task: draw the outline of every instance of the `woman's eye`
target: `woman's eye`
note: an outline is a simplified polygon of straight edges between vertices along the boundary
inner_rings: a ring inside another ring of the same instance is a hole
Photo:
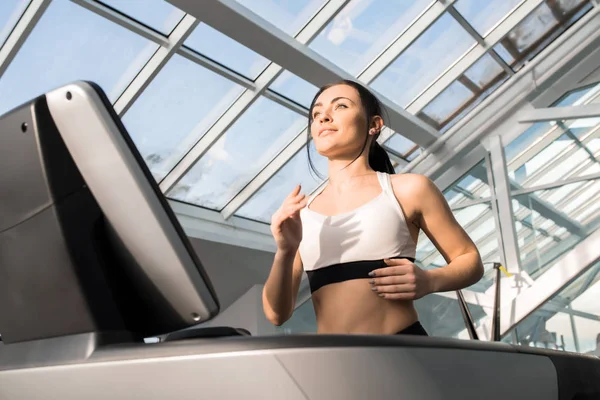
[[[340,107],[346,108],[348,107],[344,104],[340,103],[336,105],[336,109]]]
[[[317,112],[313,114],[313,119],[316,119],[318,117],[319,113]]]

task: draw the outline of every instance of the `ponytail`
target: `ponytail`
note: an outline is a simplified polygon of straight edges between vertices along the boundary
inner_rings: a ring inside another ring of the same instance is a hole
[[[394,174],[395,172],[394,168],[388,155],[384,148],[373,138],[369,151],[368,157],[369,165],[373,170],[390,174]]]

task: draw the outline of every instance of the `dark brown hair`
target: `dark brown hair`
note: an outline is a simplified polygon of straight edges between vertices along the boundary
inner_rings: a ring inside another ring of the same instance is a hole
[[[350,80],[343,80],[328,84],[320,88],[314,97],[310,105],[308,121],[307,146],[308,161],[312,171],[316,173],[319,177],[323,178],[316,169],[311,159],[309,146],[311,139],[311,127],[313,120],[313,115],[312,110],[317,99],[324,91],[334,86],[341,85],[347,85],[356,89],[359,95],[363,109],[366,115],[367,127],[365,134],[365,140],[361,151],[353,161],[349,165],[351,164],[363,154],[367,145],[369,137],[369,122],[376,116],[382,116],[384,109],[381,103],[374,94],[361,84]],[[368,155],[368,161],[371,168],[376,171],[385,172],[391,174],[395,173],[393,166],[387,153],[377,141],[379,133],[377,133],[371,142]]]

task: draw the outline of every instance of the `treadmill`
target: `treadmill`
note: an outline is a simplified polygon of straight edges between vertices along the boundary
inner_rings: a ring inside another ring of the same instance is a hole
[[[221,310],[214,288],[166,200],[101,88],[93,83],[80,81],[63,86],[36,98],[0,117],[0,344],[0,400],[66,399],[329,399],[392,399],[583,400],[600,399],[600,361],[598,357],[491,342],[428,337],[360,335],[294,335],[255,337],[236,327],[189,328],[214,318]],[[149,337],[162,337],[159,342],[146,342]]]

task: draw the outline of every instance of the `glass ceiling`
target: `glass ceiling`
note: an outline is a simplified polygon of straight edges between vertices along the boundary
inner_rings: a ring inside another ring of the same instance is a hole
[[[43,92],[75,80],[93,80],[101,86],[114,104],[120,98],[136,98],[121,116],[158,183],[174,182],[163,188],[169,198],[218,212],[235,203],[234,216],[267,224],[279,201],[299,182],[307,193],[313,191],[322,181],[308,169],[306,146],[297,147],[306,135],[307,107],[318,88],[201,21],[190,33],[177,28],[186,15],[164,0],[132,1],[52,0],[14,57],[0,61],[0,114]],[[526,2],[517,0],[459,0],[455,2],[428,0],[351,0],[327,18],[316,18],[322,13],[332,11],[328,0],[237,0],[239,11],[264,22],[272,33],[295,37],[307,27],[315,34],[303,46],[359,79],[366,71],[370,77],[365,83],[399,107],[409,110],[443,135],[493,93],[593,6],[587,0],[544,1],[521,21],[515,20],[514,11]],[[596,121],[564,122],[564,124],[539,124],[506,150],[512,180],[524,189],[545,182],[539,170],[549,159],[569,157],[577,162],[577,167],[551,171],[564,177],[597,172],[598,164],[590,161],[589,153],[598,152]],[[489,188],[481,175],[473,175],[445,193],[458,216],[494,258],[494,240],[485,241],[495,226],[488,202]],[[25,0],[0,1],[0,44],[23,33],[21,29],[14,29],[30,3]],[[383,144],[395,161],[410,161],[422,151],[422,146],[406,138],[399,129]],[[458,72],[456,63],[498,29],[507,30],[500,41]],[[521,150],[548,130],[548,152],[530,156]],[[316,154],[312,157],[320,174],[327,176],[327,162]],[[162,60],[158,48],[179,42],[173,54]],[[591,91],[571,96],[566,102],[588,101]],[[438,80],[446,81],[446,74],[453,77],[434,94],[430,88]],[[151,79],[148,84],[130,85],[134,79]],[[274,175],[256,178],[267,167]],[[428,21],[418,33],[414,29],[423,20]],[[439,260],[424,255],[434,266]],[[284,149],[290,158],[278,157]],[[316,21],[325,21],[323,26],[315,27]],[[161,65],[156,73],[147,69]],[[470,205],[476,199],[485,201]]]

